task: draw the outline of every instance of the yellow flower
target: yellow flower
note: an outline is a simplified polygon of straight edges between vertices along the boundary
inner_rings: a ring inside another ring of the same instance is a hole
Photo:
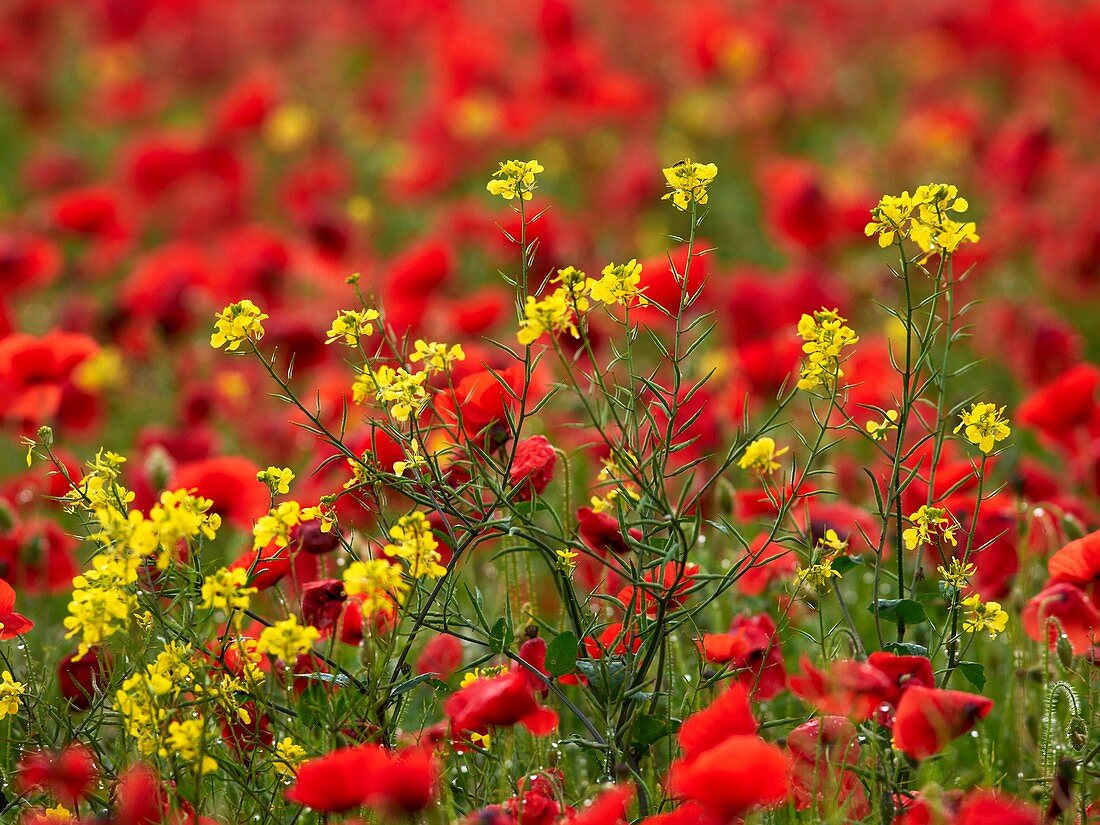
[[[79,364],[73,374],[73,380],[75,384],[85,391],[94,393],[119,386],[124,382],[126,375],[123,358],[120,351],[113,347],[104,347],[90,357]]]
[[[941,565],[937,567],[937,571],[946,583],[958,589],[965,587],[969,584],[971,578],[977,570],[975,564],[964,564],[961,559],[956,558],[952,558],[949,564],[945,567]]]
[[[136,596],[131,587],[137,582],[137,568],[140,560],[126,561],[101,553],[94,557],[90,568],[73,579],[73,592],[63,624],[67,631],[65,639],[80,635],[77,658],[82,658],[92,646],[96,646],[126,627],[138,608]]]
[[[389,530],[389,536],[396,543],[385,545],[382,549],[386,556],[401,558],[409,564],[409,575],[414,578],[439,578],[446,574],[446,568],[439,564],[442,558],[437,550],[438,544],[433,535],[431,526],[424,514],[416,511],[399,518],[397,524]]]
[[[501,162],[499,170],[493,174],[493,179],[487,183],[486,188],[489,193],[495,196],[499,196],[506,200],[512,200],[518,196],[524,200],[531,200],[533,191],[537,188],[536,175],[544,171],[544,167],[536,160],[523,161],[517,160],[510,160],[505,162]]]
[[[204,721],[200,718],[186,720],[182,722],[174,721],[170,723],[166,743],[167,748],[185,763],[196,766],[200,774],[206,774],[216,771],[218,766],[216,760],[205,753],[206,738]]]
[[[255,648],[258,653],[268,654],[289,664],[293,663],[299,655],[309,652],[313,642],[320,638],[319,630],[311,626],[299,626],[296,616],[292,614],[289,618],[275,623],[269,627],[265,627],[261,633]]]
[[[963,624],[964,632],[973,633],[987,631],[991,639],[995,639],[997,635],[1005,630],[1007,626],[1008,614],[1003,610],[998,602],[990,601],[983,604],[979,595],[975,594],[960,602],[966,611]]]
[[[693,162],[688,158],[662,170],[668,186],[672,191],[663,196],[662,200],[671,199],[676,207],[684,212],[692,202],[704,205],[709,201],[708,188],[716,177],[718,171],[716,165],[712,163],[705,164]]]
[[[249,608],[251,594],[258,592],[256,587],[247,587],[248,573],[244,568],[229,569],[222,567],[212,575],[205,578],[201,587],[202,605],[203,609],[216,609],[224,611],[235,610],[243,611]]]
[[[556,550],[557,564],[557,568],[567,576],[572,576],[577,566],[576,560],[579,556],[579,552],[571,550],[567,548],[560,548]]]
[[[814,563],[807,567],[798,569],[794,579],[794,585],[796,589],[809,588],[814,590],[821,595],[828,593],[832,587],[831,578],[841,578],[841,574],[832,567],[833,558],[829,557]]]
[[[961,420],[954,430],[955,434],[965,427],[965,436],[972,443],[978,446],[983,453],[988,454],[993,450],[995,443],[1006,439],[1011,433],[1007,418],[1003,417],[1004,407],[998,409],[995,404],[984,402],[973,404],[970,409],[959,414]]]
[[[882,421],[877,421],[871,420],[866,423],[866,431],[872,440],[877,441],[885,440],[888,436],[890,430],[897,429],[897,421],[900,413],[895,409],[886,410],[885,416]]]
[[[838,535],[834,529],[828,528],[823,536],[818,539],[817,543],[818,547],[837,553],[842,553],[847,550],[848,544],[847,540],[840,539]]]
[[[306,751],[290,737],[286,737],[276,744],[274,756],[272,764],[277,772],[285,776],[294,776],[297,772],[297,767],[306,758]]]
[[[342,340],[344,344],[350,347],[355,347],[359,345],[361,338],[373,335],[374,329],[373,322],[380,317],[378,312],[372,308],[363,310],[343,310],[338,313],[326,335],[326,345]]]
[[[247,340],[259,341],[264,335],[263,321],[269,318],[252,301],[246,299],[227,305],[222,312],[218,313],[214,331],[210,340],[212,348],[235,351]]]
[[[297,501],[286,501],[280,503],[265,516],[259,518],[253,528],[254,542],[254,549],[261,549],[273,541],[280,547],[285,547],[289,545],[292,530],[303,522],[312,520],[314,516],[312,508],[302,509]]]
[[[343,580],[346,594],[350,597],[357,596],[361,598],[360,610],[365,617],[378,612],[393,614],[396,605],[403,605],[409,586],[403,578],[401,568],[397,565],[383,559],[369,559],[352,562],[343,573]]]
[[[490,679],[503,673],[507,670],[507,666],[492,666],[485,668],[476,668],[472,671],[466,673],[460,683],[460,688],[464,688],[480,680],[486,679]]]
[[[59,823],[62,825],[75,825],[76,821],[73,813],[62,805],[59,804],[54,807],[44,809],[42,812],[45,822],[52,823]],[[32,819],[32,821],[41,821],[36,819]]]
[[[18,713],[20,698],[25,694],[25,686],[20,682],[14,681],[10,671],[4,670],[0,676],[0,719]]]
[[[400,422],[406,422],[411,415],[418,415],[427,400],[427,393],[423,385],[428,376],[426,371],[411,373],[402,367],[397,369],[384,365],[372,372],[366,371],[357,378],[353,386],[353,400],[357,403],[362,403],[371,395],[379,402],[389,406],[389,410],[394,419]]]
[[[907,191],[898,196],[884,195],[871,211],[872,219],[865,227],[866,236],[878,235],[879,247],[888,247],[898,238],[910,238],[925,254],[937,250],[952,253],[964,242],[976,242],[980,240],[974,222],[960,222],[949,217],[949,213],[964,213],[970,207],[965,198],[959,197],[957,187],[949,184],[927,184],[919,187],[911,197]]]
[[[798,389],[809,390],[821,386],[832,387],[836,379],[844,376],[840,366],[840,358],[843,349],[858,342],[859,338],[852,329],[846,326],[846,319],[838,315],[837,311],[823,308],[812,315],[803,314],[798,325],[798,333],[803,340],[802,352],[807,356],[802,365]]]
[[[525,318],[521,320],[517,338],[518,342],[526,346],[531,344],[545,333],[556,333],[568,332],[574,339],[579,337],[574,321],[574,304],[567,289],[559,288],[541,300],[531,296],[527,296],[524,310]]]
[[[257,480],[267,485],[273,495],[285,495],[289,493],[289,489],[291,482],[295,479],[295,474],[288,468],[282,468],[274,466],[269,466],[268,468],[257,473]]]
[[[558,289],[563,292],[567,303],[580,313],[589,310],[589,289],[593,281],[586,276],[585,272],[572,266],[557,270],[557,276],[550,282],[563,285]]]
[[[948,517],[946,509],[922,505],[916,512],[907,517],[913,526],[903,531],[903,540],[906,548],[912,550],[922,545],[930,543],[935,533],[940,533],[945,541],[956,547],[958,543],[954,533],[957,528]]]
[[[465,354],[460,344],[449,346],[445,343],[435,342],[428,343],[421,339],[417,339],[414,343],[415,351],[409,355],[409,361],[413,363],[424,361],[425,369],[428,373],[441,372],[451,367],[453,363],[465,360]]]
[[[602,278],[590,281],[588,285],[592,299],[611,305],[619,304],[629,306],[634,299],[640,305],[645,307],[648,303],[639,288],[642,266],[635,259],[631,259],[627,264],[608,264],[602,271]]]
[[[406,460],[394,462],[393,467],[393,471],[397,476],[403,476],[405,471],[410,468],[421,468],[429,466],[427,459],[421,452],[418,439],[412,439],[410,443],[410,451]]]
[[[785,447],[777,451],[774,439],[767,437],[761,437],[747,445],[739,461],[739,467],[744,470],[750,470],[761,475],[769,475],[781,466],[774,460],[787,452],[789,448]]]

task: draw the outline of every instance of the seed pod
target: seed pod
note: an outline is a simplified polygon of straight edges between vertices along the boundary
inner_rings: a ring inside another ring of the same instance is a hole
[[[1079,751],[1084,749],[1088,742],[1088,727],[1082,718],[1078,716],[1073,716],[1070,720],[1067,729],[1067,737],[1070,743],[1075,749]]]
[[[1062,634],[1058,637],[1056,650],[1057,650],[1058,659],[1065,668],[1069,668],[1072,666],[1073,654],[1072,644],[1066,635]]]

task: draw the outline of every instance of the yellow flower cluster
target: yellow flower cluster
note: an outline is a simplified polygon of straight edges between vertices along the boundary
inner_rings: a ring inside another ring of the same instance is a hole
[[[5,669],[0,676],[0,719],[18,713],[20,700],[25,692],[24,684],[13,679],[12,674]]]
[[[409,575],[414,578],[439,578],[446,574],[446,568],[439,563],[442,557],[437,550],[438,546],[427,518],[423,513],[414,511],[408,515],[401,517],[388,533],[394,543],[385,545],[382,549],[386,556],[401,558],[409,565]]]
[[[487,183],[486,188],[490,194],[501,197],[505,200],[511,200],[519,197],[523,200],[531,200],[533,191],[537,188],[536,176],[544,171],[544,167],[536,160],[521,161],[517,159],[499,163],[500,169],[493,174],[493,178]]]
[[[565,288],[559,288],[540,300],[532,296],[527,296],[524,311],[525,317],[520,320],[517,341],[524,346],[530,345],[545,333],[556,334],[567,333],[575,338],[579,337],[575,322],[575,311],[577,304],[574,296]]]
[[[282,468],[274,466],[269,467],[257,473],[257,480],[267,485],[273,495],[288,495],[290,486],[296,475],[288,468]]]
[[[995,404],[985,402],[973,403],[969,410],[963,411],[960,415],[960,422],[954,430],[955,434],[965,427],[964,433],[968,441],[978,446],[983,453],[988,454],[993,450],[995,443],[1006,439],[1011,433],[1007,418],[1003,417],[1004,407],[997,408]]]
[[[319,631],[310,625],[300,626],[294,614],[285,619],[263,629],[257,642],[255,649],[259,654],[268,654],[288,664],[292,664],[298,656],[309,652],[313,643],[321,637]]]
[[[832,588],[832,578],[841,578],[841,574],[832,567],[833,559],[830,557],[813,563],[807,567],[799,568],[796,572],[793,583],[796,590],[805,588],[814,590],[821,595],[827,594]]]
[[[597,280],[589,279],[588,286],[591,298],[608,305],[623,305],[628,306],[634,301],[644,307],[648,303],[639,287],[642,267],[634,258],[625,264],[609,263],[602,271],[602,277]]]
[[[215,329],[211,336],[210,342],[212,347],[229,351],[235,351],[247,340],[259,341],[265,333],[262,322],[270,317],[261,311],[251,300],[246,299],[228,305],[216,317]]]
[[[796,329],[803,340],[802,352],[806,355],[800,371],[799,389],[808,390],[823,386],[831,388],[836,380],[844,375],[840,367],[840,360],[843,349],[858,342],[859,338],[852,329],[846,326],[846,319],[838,315],[837,311],[823,308],[812,315],[803,314]]]
[[[306,758],[306,749],[295,743],[291,737],[285,737],[275,745],[272,763],[276,771],[285,776],[295,776],[298,765]]]
[[[205,721],[200,717],[179,722],[175,720],[169,724],[164,756],[169,752],[173,754],[183,762],[196,768],[199,774],[203,775],[216,771],[218,766],[218,762],[205,752],[207,739]]]
[[[414,343],[414,350],[409,356],[410,363],[424,362],[426,373],[431,374],[444,371],[449,368],[456,362],[465,360],[465,354],[461,346],[457,344],[452,346],[438,342],[428,343],[421,339],[417,339]]]
[[[410,468],[423,468],[428,466],[428,461],[421,451],[419,441],[415,438],[411,440],[409,452],[406,459],[394,462],[393,467],[393,472],[398,476],[403,476],[406,470]]]
[[[115,696],[115,704],[124,721],[125,730],[134,739],[139,751],[146,756],[158,753],[163,756],[168,755],[162,745],[163,726],[168,716],[168,709],[162,701],[163,697],[177,698],[180,693],[193,687],[194,677],[192,651],[187,645],[171,643],[159,654],[154,662],[146,665],[143,671],[136,672],[124,681]]]
[[[979,595],[975,594],[965,599],[961,603],[966,612],[964,617],[963,628],[967,633],[988,632],[991,639],[995,639],[998,634],[1005,631],[1007,625],[1008,615],[998,602],[992,601],[983,603]]]
[[[945,541],[953,546],[957,546],[957,540],[954,534],[958,527],[948,518],[946,509],[923,505],[916,512],[907,517],[912,526],[903,531],[903,540],[906,548],[911,550],[931,542],[935,534],[940,534]]]
[[[694,162],[688,158],[662,170],[668,186],[672,191],[663,196],[663,200],[671,199],[674,205],[683,212],[691,203],[706,204],[709,198],[708,187],[715,179],[718,171],[716,165],[712,163],[705,164]]]
[[[257,593],[257,588],[248,586],[248,572],[243,568],[230,569],[223,567],[210,576],[205,577],[201,589],[203,609],[216,609],[224,611],[236,610],[243,611],[249,608],[251,595]]]
[[[292,500],[280,503],[269,511],[268,515],[259,518],[253,528],[254,549],[263,548],[273,541],[279,547],[289,546],[292,530],[300,524],[315,519],[315,508],[302,508],[298,502]]]
[[[396,605],[404,604],[406,594],[409,588],[403,577],[399,566],[383,559],[369,559],[350,563],[343,574],[345,591],[349,597],[356,596],[361,598],[360,610],[364,616],[370,616],[377,612],[392,614]]]
[[[869,437],[875,441],[882,441],[887,438],[891,430],[896,430],[899,413],[896,409],[891,409],[886,411],[882,421],[869,420],[866,424],[866,431]]]
[[[221,524],[220,514],[209,512],[214,502],[182,490],[163,492],[157,505],[150,509],[149,520],[155,531],[160,552],[157,563],[159,569],[165,569],[178,551],[181,542],[189,545],[199,539],[213,540]]]
[[[884,195],[871,211],[872,219],[865,227],[865,234],[869,237],[877,234],[879,246],[885,248],[900,238],[910,238],[925,254],[938,250],[953,254],[963,242],[978,242],[975,222],[961,222],[949,217],[949,213],[965,213],[969,207],[965,198],[959,197],[957,187],[949,184],[928,184],[919,186],[912,196],[907,191],[898,196]]]
[[[776,442],[771,437],[761,437],[747,445],[739,461],[739,467],[744,470],[749,470],[760,475],[770,475],[781,466],[774,460],[787,452],[789,448],[785,447],[776,451]]]
[[[389,408],[390,413],[396,421],[406,422],[411,415],[419,414],[427,399],[427,393],[423,385],[429,374],[425,371],[411,373],[403,367],[395,369],[384,364],[372,372],[367,370],[356,379],[353,386],[353,400],[357,403],[364,403],[367,398],[372,397]]]
[[[976,572],[975,564],[963,563],[961,559],[953,558],[946,567],[942,565],[937,566],[937,571],[945,582],[955,588],[960,589],[968,585],[971,578]]]
[[[376,309],[365,309],[363,310],[343,310],[338,313],[326,335],[326,344],[331,344],[337,341],[342,341],[346,346],[357,347],[362,338],[372,336],[374,332],[374,323],[380,316]]]

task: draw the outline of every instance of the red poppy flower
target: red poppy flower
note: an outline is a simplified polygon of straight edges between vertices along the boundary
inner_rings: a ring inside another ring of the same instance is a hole
[[[293,564],[289,548],[278,546],[273,542],[267,546],[258,550],[248,550],[229,565],[229,569],[245,569],[249,574],[249,585],[264,590],[274,587],[282,578],[291,572]]]
[[[303,622],[316,628],[325,636],[333,629],[343,612],[347,597],[343,582],[337,579],[324,579],[303,584],[301,596],[301,610]]]
[[[442,679],[446,679],[461,665],[463,657],[463,648],[461,643],[456,637],[442,633],[432,637],[421,652],[416,664],[416,672],[420,674],[431,673]]]
[[[26,633],[34,627],[34,622],[14,611],[16,596],[15,592],[7,582],[0,578],[0,640],[10,639]]]
[[[1074,653],[1079,655],[1086,652],[1096,640],[1100,640],[1100,612],[1082,590],[1070,584],[1061,583],[1049,586],[1031,598],[1024,607],[1021,616],[1023,628],[1030,638],[1040,642],[1046,634],[1052,649],[1057,643],[1057,632],[1054,628],[1045,631],[1042,625],[1046,625],[1049,618],[1056,618],[1062,630],[1071,644]]]
[[[772,618],[765,613],[754,616],[737,615],[732,621],[729,632],[725,634],[706,634],[701,642],[706,660],[718,664],[727,664],[737,672],[736,679],[751,695],[754,699],[762,701],[772,698],[786,686],[787,681],[785,665],[776,634],[776,628]]]
[[[915,686],[935,688],[935,680],[931,662],[927,657],[897,655],[887,652],[880,651],[869,654],[868,663],[886,675],[890,682],[890,687],[883,697],[883,701],[895,707],[906,689]]]
[[[893,730],[895,747],[915,759],[923,759],[940,751],[951,741],[970,730],[992,710],[993,701],[982,696],[958,691],[929,688],[917,685],[907,689],[903,694],[898,706]]]
[[[102,687],[107,683],[107,665],[98,647],[91,647],[79,659],[76,652],[69,654],[60,661],[57,671],[59,691],[75,710],[87,710]]]
[[[266,486],[255,477],[261,468],[250,460],[240,456],[224,456],[181,464],[174,473],[168,488],[196,490],[198,495],[213,501],[212,509],[233,525],[250,532],[255,520],[269,511],[270,494]]]
[[[1081,434],[1100,435],[1100,405],[1096,400],[1097,389],[1100,384],[1100,368],[1087,362],[1072,367],[1022,401],[1017,408],[1016,417],[1021,423],[1034,428],[1051,440],[1067,449],[1073,449]]]
[[[839,716],[827,716],[811,720],[793,729],[786,739],[791,761],[792,792],[797,810],[804,810],[816,804],[819,815],[829,808],[840,808],[851,819],[861,819],[869,813],[869,807],[863,787],[857,774],[845,766],[858,764],[860,750],[856,728],[847,718]]]
[[[517,668],[523,671],[533,689],[538,691],[544,696],[548,693],[549,688],[545,680],[549,680],[550,676],[545,667],[548,648],[546,641],[541,637],[534,637],[524,641],[519,648],[518,656],[526,664],[522,665],[517,664]],[[539,678],[539,674],[546,679]]]
[[[638,613],[644,612],[655,617],[662,601],[670,608],[677,608],[683,604],[699,571],[698,565],[689,563],[682,566],[675,562],[667,562],[659,568],[648,571],[643,578],[644,584],[640,589],[630,585],[622,589],[618,594],[618,598],[628,609]]]
[[[577,515],[580,538],[589,548],[598,553],[612,552],[618,554],[626,553],[630,549],[617,519],[607,513],[597,513],[588,507],[578,508]],[[639,541],[642,537],[642,532],[636,528],[631,528],[626,534]]]
[[[798,557],[793,551],[778,544],[768,542],[768,533],[759,533],[747,548],[745,558],[741,565],[743,571],[737,581],[737,588],[743,595],[754,596],[762,594],[772,582],[785,580],[798,569]]]
[[[90,750],[80,743],[75,743],[56,753],[36,752],[25,754],[18,763],[16,781],[20,793],[25,794],[38,790],[48,791],[66,806],[74,806],[84,799],[88,791],[96,781],[98,774],[94,758]]]
[[[777,804],[785,798],[788,792],[787,761],[782,751],[774,745],[750,735],[733,735],[689,761],[677,760],[670,768],[668,786],[670,792],[681,798],[698,803],[707,813],[719,822],[728,823],[756,807]]]
[[[904,811],[895,821],[896,825],[1039,825],[1041,818],[1038,810],[1010,796],[989,790],[977,789],[965,795],[958,791],[950,791],[932,799],[918,795],[910,801],[906,801]]]
[[[304,762],[299,766],[295,783],[286,792],[287,799],[322,813],[342,812],[364,805],[384,811],[412,813],[425,808],[434,798],[439,769],[430,752],[414,747],[394,754],[375,744],[364,744],[335,750],[321,757]]]
[[[535,496],[543,493],[552,479],[557,460],[557,453],[547,438],[540,435],[521,440],[516,446],[514,459],[509,474],[509,481],[514,490],[513,497],[518,501],[528,501]]]
[[[27,234],[7,232],[0,232],[0,288],[8,295],[30,288],[40,288],[52,282],[60,270],[61,257],[56,247],[44,238]]]
[[[1094,604],[1100,609],[1100,529],[1070,542],[1052,555],[1048,561],[1048,571],[1050,575],[1050,583],[1067,583],[1077,587],[1092,597]]]
[[[625,654],[628,649],[633,653],[637,652],[642,643],[642,639],[630,631],[623,633],[623,622],[615,622],[610,624],[602,631],[598,637],[589,636],[584,639],[584,645],[587,656],[592,659],[599,659],[609,655],[614,656]]]
[[[728,691],[717,698],[707,707],[692,715],[684,721],[677,737],[685,760],[692,760],[732,735],[755,735],[758,729],[745,689],[735,683]]]
[[[483,432],[492,425],[502,425],[506,419],[506,412],[513,409],[523,388],[524,377],[523,366],[516,365],[494,373],[484,370],[469,375],[460,381],[448,401],[452,409],[449,416],[457,422],[461,412],[461,424],[465,433],[471,437]]]
[[[867,663],[848,660],[833,661],[828,671],[820,671],[813,667],[809,660],[803,656],[801,664],[803,675],[790,677],[789,683],[792,691],[827,714],[844,716],[857,721],[866,720],[895,688],[881,670]]]
[[[547,735],[557,727],[558,718],[555,712],[538,704],[529,679],[522,669],[514,669],[495,677],[479,679],[454,693],[445,701],[444,710],[451,722],[452,734],[459,735],[467,732],[484,733],[491,727],[508,727],[520,722],[535,735]]]
[[[78,365],[98,352],[99,346],[89,336],[63,332],[51,332],[39,337],[25,334],[14,334],[0,340],[0,391],[5,399],[3,419],[25,426],[36,425],[51,421],[62,412],[63,393],[70,386],[74,370]]]
[[[627,821],[627,809],[633,798],[633,789],[626,786],[618,786],[605,791],[584,810],[568,820],[571,825],[624,825]]]

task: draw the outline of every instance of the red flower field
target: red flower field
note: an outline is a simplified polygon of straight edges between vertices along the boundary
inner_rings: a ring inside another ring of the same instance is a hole
[[[6,0],[0,11],[0,822],[21,825],[283,825],[421,822],[430,825],[707,825],[760,824],[1031,825],[1100,823],[1100,49],[1100,5],[1092,0],[880,0],[409,0]]]

